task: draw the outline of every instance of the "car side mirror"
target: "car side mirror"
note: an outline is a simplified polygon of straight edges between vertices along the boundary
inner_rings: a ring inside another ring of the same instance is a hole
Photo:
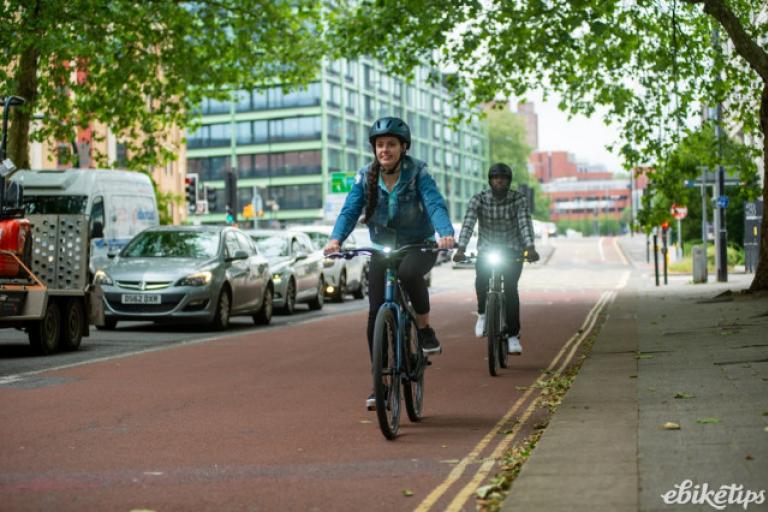
[[[308,255],[307,253],[302,251],[303,252],[298,252],[296,255],[295,260],[298,261],[302,260],[307,259]]]
[[[237,250],[233,256],[227,259],[227,261],[231,261],[248,259],[249,256],[247,252],[243,250]]]
[[[104,230],[103,223],[99,221],[94,221],[92,225],[90,235],[91,239],[102,238],[104,237]]]

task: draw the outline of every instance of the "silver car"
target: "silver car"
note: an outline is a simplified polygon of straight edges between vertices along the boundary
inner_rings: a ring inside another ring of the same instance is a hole
[[[326,284],[326,295],[338,302],[342,302],[346,294],[350,293],[356,298],[362,299],[366,296],[368,289],[368,283],[367,278],[369,257],[360,255],[348,260],[343,258],[335,259],[325,259],[323,272]],[[318,250],[322,251],[329,239],[333,229],[331,226],[316,226],[292,226],[291,230],[304,232],[310,237]],[[367,235],[359,240],[356,231],[349,235],[342,246],[343,249],[369,246]]]
[[[96,272],[94,282],[101,290],[105,313],[103,329],[114,329],[119,320],[186,321],[193,320],[205,322],[220,330],[227,329],[231,315],[251,315],[256,323],[267,324],[271,321],[274,291],[267,259],[260,255],[253,241],[237,228],[220,226],[163,226],[148,229],[136,235],[104,269]]]
[[[310,238],[304,233],[293,231],[259,229],[246,231],[269,262],[274,288],[274,306],[287,314],[293,314],[297,303],[306,302],[311,310],[320,310],[324,304],[324,291],[325,285],[322,271],[324,258],[315,248]]]

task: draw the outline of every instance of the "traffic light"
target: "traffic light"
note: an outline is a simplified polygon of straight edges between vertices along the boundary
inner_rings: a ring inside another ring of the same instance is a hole
[[[217,196],[217,190],[214,188],[206,185],[205,190],[206,199],[208,204],[208,212],[214,212],[218,211]]]
[[[197,174],[188,174],[185,180],[185,184],[186,200],[189,213],[193,213],[197,211],[197,198],[198,176]]]
[[[226,207],[226,223],[229,224],[234,224],[235,222],[235,214],[232,209],[228,204]]]

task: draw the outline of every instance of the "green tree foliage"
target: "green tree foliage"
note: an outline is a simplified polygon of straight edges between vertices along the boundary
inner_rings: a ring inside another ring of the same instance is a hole
[[[14,94],[26,98],[27,104],[13,112],[9,140],[9,154],[20,168],[29,167],[28,148],[32,113],[41,113],[44,117],[31,134],[34,140],[72,141],[76,127],[85,127],[94,122],[109,126],[118,139],[128,144],[129,168],[142,169],[175,158],[174,148],[168,146],[165,136],[171,126],[185,127],[192,118],[191,114],[205,96],[223,97],[234,87],[248,87],[271,80],[293,84],[304,84],[315,77],[325,49],[321,40],[319,3],[313,0],[193,0],[181,2],[167,0],[145,1],[123,0],[9,0],[0,2],[0,18],[3,22],[0,39],[4,60],[0,66],[0,94]],[[96,163],[107,166],[106,155],[95,155]]]
[[[617,144],[628,168],[638,165],[658,166],[679,140],[682,130],[705,107],[722,101],[726,106],[724,122],[740,126],[746,135],[763,136],[763,161],[768,161],[768,55],[765,48],[768,25],[764,0],[633,0],[558,0],[547,2],[528,0],[463,0],[447,4],[442,0],[421,0],[417,4],[403,0],[364,0],[349,7],[350,12],[332,32],[338,46],[349,55],[370,54],[388,63],[394,72],[409,73],[420,60],[451,68],[454,78],[446,83],[455,90],[457,102],[482,103],[503,96],[523,97],[532,87],[558,92],[562,98],[560,107],[573,113],[592,114],[598,106],[605,108],[607,121],[621,126],[621,137]],[[763,223],[760,259],[752,289],[768,289],[768,222]],[[727,45],[713,43],[713,28],[718,28]],[[768,184],[763,188],[763,197],[768,203]]]

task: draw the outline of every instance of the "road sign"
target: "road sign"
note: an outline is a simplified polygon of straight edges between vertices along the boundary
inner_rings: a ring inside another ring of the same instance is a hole
[[[672,204],[671,211],[672,214],[675,219],[682,219],[686,218],[688,211],[687,206],[673,205]]]
[[[349,192],[354,184],[356,173],[352,172],[333,172],[331,175],[331,193],[340,193],[345,194]]]
[[[729,203],[729,199],[728,196],[726,196],[722,195],[717,198],[717,206],[720,208],[727,208]]]

